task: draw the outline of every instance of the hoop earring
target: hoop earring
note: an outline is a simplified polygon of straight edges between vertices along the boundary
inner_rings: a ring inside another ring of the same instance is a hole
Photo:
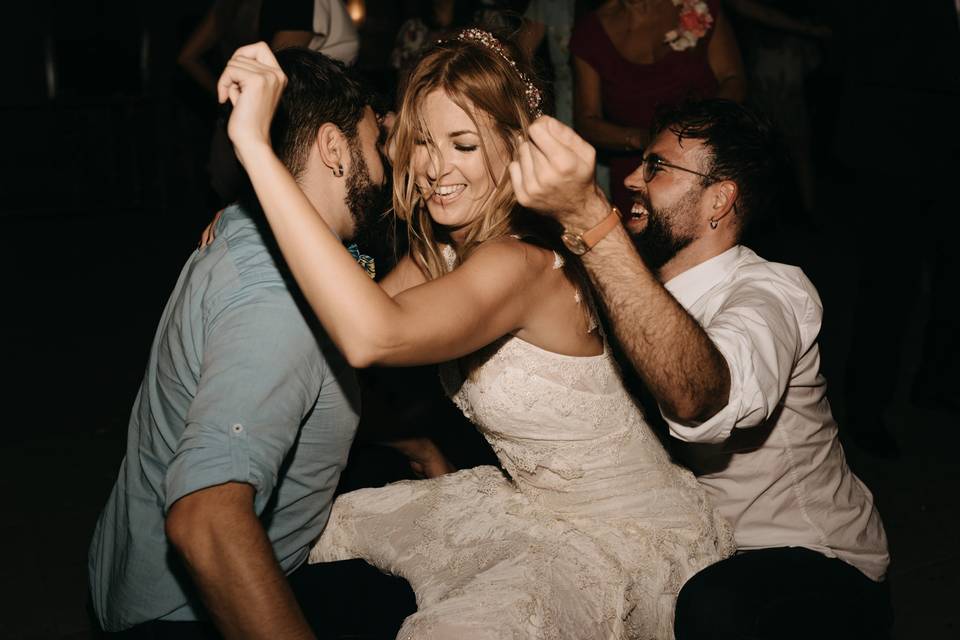
[[[341,163],[341,165],[340,166],[339,164],[337,169],[332,171],[333,175],[336,177],[342,177],[344,174],[344,170]]]
[[[710,228],[714,230],[717,229],[720,220],[721,220],[725,217],[730,214],[733,209],[729,209],[729,210],[718,218],[710,218],[709,220]]]

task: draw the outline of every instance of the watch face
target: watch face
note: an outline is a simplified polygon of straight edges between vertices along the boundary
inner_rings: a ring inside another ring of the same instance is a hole
[[[589,248],[579,234],[575,234],[568,232],[564,232],[561,237],[561,239],[565,246],[575,255],[583,255]]]

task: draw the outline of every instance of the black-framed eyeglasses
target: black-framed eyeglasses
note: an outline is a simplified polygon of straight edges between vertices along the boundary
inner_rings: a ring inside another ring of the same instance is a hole
[[[644,157],[641,163],[642,169],[642,178],[647,183],[651,182],[658,172],[664,167],[671,168],[686,172],[711,180],[716,181],[720,179],[715,176],[703,173],[684,167],[670,163],[666,161],[658,155],[654,153],[650,153]]]
[[[715,182],[722,180],[717,176],[703,173],[684,167],[670,163],[664,160],[658,154],[652,153],[644,157],[641,163],[642,169],[642,177],[645,183],[650,183],[662,167],[666,167],[690,173]],[[711,228],[717,228],[717,219],[710,219]],[[733,203],[733,210],[739,217],[739,213],[735,200]]]

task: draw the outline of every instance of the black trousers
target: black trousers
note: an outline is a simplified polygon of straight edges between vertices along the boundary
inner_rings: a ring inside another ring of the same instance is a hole
[[[889,638],[893,615],[887,583],[875,583],[850,564],[804,548],[774,548],[743,552],[706,568],[688,581],[679,594],[676,608],[675,633],[676,640],[712,640],[809,639],[876,640]]]
[[[308,622],[319,640],[393,640],[405,618],[416,611],[415,597],[408,583],[401,578],[386,575],[360,559],[302,566],[289,576],[289,582]],[[210,622],[175,622],[151,621],[119,633],[106,633],[103,637],[129,640],[219,640],[221,636]]]

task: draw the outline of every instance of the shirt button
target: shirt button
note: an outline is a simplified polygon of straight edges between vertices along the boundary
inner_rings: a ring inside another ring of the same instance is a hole
[[[243,427],[242,425],[238,423],[239,424],[233,424],[231,428],[234,433],[238,434],[243,432]]]

